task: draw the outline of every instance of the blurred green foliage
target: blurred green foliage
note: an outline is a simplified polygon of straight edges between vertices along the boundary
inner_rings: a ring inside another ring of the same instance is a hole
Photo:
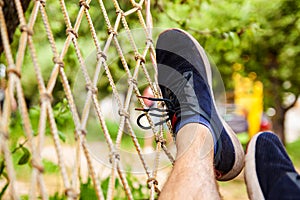
[[[296,168],[300,169],[300,156],[299,158],[300,152],[300,139],[296,141],[288,144],[286,145],[286,149],[293,162],[296,167]]]
[[[196,1],[182,0],[170,1],[156,0],[153,6],[152,13],[155,19],[154,25],[159,26],[178,27],[188,31],[200,42],[218,68],[221,74],[227,90],[232,90],[234,86],[232,79],[232,75],[233,71],[232,67],[234,63],[240,63],[245,67],[239,72],[246,76],[252,72],[255,72],[258,80],[262,81],[264,85],[264,105],[265,109],[271,107],[275,108],[277,114],[272,118],[274,131],[283,137],[285,112],[292,106],[294,102],[285,103],[286,97],[289,96],[298,97],[300,93],[300,70],[299,66],[300,60],[300,42],[299,38],[300,28],[300,1],[275,0],[269,3],[263,0],[251,0],[247,1],[241,0],[210,0]]]
[[[20,114],[17,111],[13,116],[10,126],[10,132],[13,133],[10,138],[14,167],[16,169],[18,180],[26,180],[30,178],[30,172],[32,167],[30,162],[31,154],[29,150],[26,146],[27,144],[21,122]],[[73,134],[74,126],[71,114],[66,99],[64,99],[60,102],[59,102],[53,106],[53,111],[59,134],[60,140],[69,144],[73,142]],[[137,178],[129,173],[128,176],[128,183],[135,199],[145,199],[147,196],[146,184],[141,184]],[[94,189],[90,179],[85,183],[81,181],[81,190],[80,199],[96,199]],[[1,188],[0,197],[4,195],[9,185],[9,180],[6,173],[4,157],[0,156],[0,179],[6,180],[6,184]],[[35,106],[29,110],[29,114],[32,124],[34,133],[37,134],[38,120],[40,116],[40,111],[39,107]],[[58,175],[59,171],[58,165],[49,160],[43,159],[44,171],[45,175],[53,174]],[[134,145],[129,135],[125,134],[122,139],[121,148],[123,149],[132,150]],[[107,121],[106,123],[112,138],[116,139],[118,128],[118,123],[111,121]],[[91,141],[100,141],[104,142],[104,137],[101,131],[93,131],[88,135],[87,139]],[[119,180],[116,180],[115,191],[115,199],[126,198],[123,188]],[[109,177],[101,182],[101,185],[105,196],[108,188]],[[66,199],[65,195],[55,192],[49,199]],[[47,121],[46,135],[50,135],[50,129]],[[140,144],[143,145],[143,139],[138,138]],[[22,199],[28,199],[28,196],[23,196]],[[20,143],[23,139],[24,141]],[[95,129],[95,121],[94,124]]]
[[[224,81],[228,89],[232,88],[231,76],[233,71],[231,67],[235,63],[240,63],[244,65],[245,72],[256,72],[258,79],[264,81],[266,92],[266,106],[272,106],[272,102],[269,101],[270,93],[274,86],[274,79],[278,80],[278,91],[281,95],[285,92],[291,91],[296,94],[300,94],[299,83],[300,68],[298,67],[300,50],[299,40],[300,22],[299,1],[276,0],[269,4],[262,0],[254,0],[246,1],[240,0],[218,1],[213,0],[209,1],[167,1],[157,0],[152,11],[157,20],[154,24],[172,27],[173,26],[182,28],[190,32],[200,43],[212,58],[218,67],[222,75]],[[283,88],[282,85],[286,80],[291,82],[291,88]],[[275,56],[277,66],[270,66],[272,57]]]
[[[284,98],[287,94],[300,95],[300,70],[299,66],[300,60],[300,1],[276,0],[269,2],[262,0],[202,0],[176,0],[172,1],[156,0],[151,2],[154,27],[161,27],[165,28],[178,27],[190,32],[203,46],[219,69],[226,87],[229,91],[233,89],[232,74],[232,64],[241,63],[245,68],[240,72],[246,75],[254,71],[257,75],[257,79],[262,81],[264,85],[264,97],[265,107],[275,107],[279,125],[283,126],[284,117],[287,107],[284,103]],[[35,136],[37,132],[40,111],[38,107],[39,99],[37,84],[30,55],[27,49],[22,70],[22,82],[26,100],[30,109],[30,118]],[[33,40],[38,55],[38,59],[46,84],[53,68],[52,53],[40,15],[39,14],[34,30]],[[63,142],[67,140],[70,130],[74,130],[74,126],[61,84],[59,79],[53,91],[54,101],[54,115],[58,126],[60,138]],[[17,112],[12,115],[10,127],[11,150],[18,148],[14,156],[15,165],[20,164],[22,168],[29,167],[27,164],[30,159],[30,155],[25,147],[19,148],[19,139],[24,137],[21,115]],[[47,0],[46,9],[57,46],[60,53],[66,38],[66,27],[57,0]],[[92,1],[89,11],[103,49],[107,35],[107,29],[97,1]],[[78,39],[82,55],[87,59],[95,50],[93,45],[87,21],[84,17],[78,32]],[[66,73],[71,86],[74,86],[77,80],[79,71],[79,64],[75,54],[75,48],[71,45],[64,59]],[[65,1],[72,24],[74,24],[79,10],[78,0]],[[119,80],[125,73],[119,62],[111,62],[110,69],[115,80]],[[112,92],[106,78],[98,83],[99,96],[103,97]],[[116,18],[114,4],[110,1],[105,1],[108,14],[113,26]],[[134,14],[127,17],[130,28],[138,28],[138,16]],[[21,33],[17,30],[12,46],[13,57],[17,56],[18,39]],[[297,157],[299,144],[295,143],[288,146],[288,151],[293,157]],[[106,122],[114,138],[117,132],[117,124],[110,122]],[[93,195],[90,181],[81,185],[83,191]],[[120,7],[125,11],[133,7],[127,1],[119,0]],[[138,198],[146,198],[142,190],[142,186],[138,186],[134,195]],[[4,167],[4,162],[0,162],[1,178],[7,179]],[[132,54],[128,54],[129,66],[132,70],[134,61]],[[25,16],[27,20],[33,7],[33,0]],[[3,53],[0,57],[0,62],[7,64]],[[8,183],[0,192],[0,197],[6,190]],[[91,71],[94,67],[94,63],[87,65]],[[52,163],[45,162],[46,166],[53,168]],[[53,199],[64,199],[57,194]],[[120,188],[120,183],[116,181],[116,188]],[[117,52],[111,51],[110,55],[115,56]],[[50,133],[48,123],[46,134]],[[106,187],[107,182],[103,181],[102,186]]]
[[[251,0],[247,1],[239,0],[220,1],[212,0],[195,1],[185,0],[167,1],[157,0],[152,2],[153,27],[179,27],[191,33],[204,47],[220,71],[227,89],[233,89],[233,84],[231,80],[233,63],[243,63],[245,73],[254,72],[258,75],[258,79],[264,82],[265,90],[265,107],[280,107],[275,105],[283,102],[283,99],[287,92],[297,95],[299,94],[300,70],[298,66],[300,59],[299,31],[300,27],[299,12],[300,8],[299,1],[276,0],[269,4],[262,0]],[[34,27],[33,38],[44,78],[47,82],[53,67],[51,48],[45,37],[46,33],[40,15]],[[53,0],[48,0],[46,10],[49,17],[51,26],[58,49],[61,50],[66,38],[66,27],[58,3]],[[38,98],[36,94],[37,86],[29,53],[27,51],[22,71],[22,81],[26,98],[30,104],[37,104]],[[89,12],[93,21],[102,48],[108,33],[97,1],[91,1]],[[78,32],[78,41],[81,47],[81,52],[86,59],[94,50],[87,21],[84,16]],[[64,59],[66,73],[71,84],[75,82],[76,75],[79,70],[79,65],[72,44]],[[77,1],[65,1],[71,22],[75,23],[79,7]],[[115,9],[112,2],[104,1],[110,21],[113,25],[116,18]],[[124,70],[120,67],[119,63],[113,63],[110,67],[112,73],[117,81],[124,74]],[[54,89],[54,101],[60,101],[65,97],[59,80]],[[126,17],[130,28],[137,28],[139,23],[137,15],[133,14]],[[106,79],[99,84],[100,93],[106,95],[111,89]],[[126,1],[120,0],[120,7],[125,11],[131,9],[132,5]],[[15,55],[20,34],[19,29],[15,35],[15,39],[12,47]],[[27,20],[33,6],[32,2],[26,14]],[[0,61],[5,63],[4,55],[2,55]],[[273,94],[273,88],[278,91],[276,95]],[[282,86],[288,81],[287,87]]]
[[[133,196],[133,199],[149,199],[149,194],[147,193],[148,189],[146,185],[147,184],[142,184],[140,180],[138,180],[138,178],[131,174],[127,174],[126,178],[128,182],[128,184]],[[92,185],[91,179],[87,179],[89,180],[85,183],[81,183],[80,189],[81,189],[80,199],[83,200],[97,199],[95,191]],[[127,199],[126,195],[123,188],[122,183],[118,180],[120,179],[116,179],[114,190],[114,199]],[[101,187],[103,191],[105,199],[107,196],[107,192],[109,185],[109,181],[109,177],[107,178],[101,182]]]

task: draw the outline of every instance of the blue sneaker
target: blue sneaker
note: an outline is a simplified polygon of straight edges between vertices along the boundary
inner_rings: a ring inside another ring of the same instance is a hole
[[[282,144],[276,135],[272,133],[268,132],[263,132],[254,136],[251,140],[248,146],[246,155],[245,174],[245,179],[247,186],[248,194],[249,198],[254,200],[259,199],[283,200],[288,199],[290,200],[295,199],[300,199],[300,177],[297,173],[293,165]]]
[[[194,38],[183,30],[177,29],[169,29],[160,34],[156,46],[156,58],[158,66],[158,82],[162,93],[163,99],[167,108],[168,118],[171,122],[175,137],[180,128],[189,123],[199,123],[208,127],[212,134],[215,144],[214,165],[217,179],[223,181],[232,179],[239,174],[243,167],[244,163],[244,152],[240,143],[235,134],[224,121],[220,116],[217,110],[212,89],[212,74],[209,62],[204,50]]]

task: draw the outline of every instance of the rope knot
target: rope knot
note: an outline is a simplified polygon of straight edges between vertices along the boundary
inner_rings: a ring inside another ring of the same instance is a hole
[[[113,34],[113,36],[117,36],[118,34],[114,29],[110,27],[109,29],[108,27],[108,32],[109,36],[111,34]]]
[[[160,193],[160,191],[158,187],[157,188],[158,182],[154,177],[150,177],[149,179],[148,177],[147,184],[149,189],[151,189],[151,185],[154,185],[155,192],[159,195]]]
[[[129,85],[132,84],[137,86],[138,82],[137,84],[137,80],[131,77],[131,78],[128,79],[128,83]]]
[[[98,92],[98,91],[97,87],[93,86],[91,83],[87,83],[86,85],[86,89],[87,91],[91,91],[92,94],[97,94]]]
[[[146,40],[146,45],[150,43],[151,44],[153,44],[153,42],[152,38],[148,37]]]
[[[79,4],[81,8],[83,5],[85,8],[85,9],[89,10],[90,7],[89,6],[86,2],[85,0],[79,0]]]
[[[29,29],[27,25],[21,25],[20,28],[21,32],[27,32],[28,35],[32,36],[33,34],[33,30]]]
[[[124,14],[124,11],[122,9],[118,9],[117,11],[116,9],[116,14],[119,15],[120,14],[123,18]]]
[[[124,110],[125,109],[120,109],[118,112],[118,113],[120,116],[124,116],[125,118],[129,118],[130,117],[129,113]]]
[[[105,54],[101,51],[97,53],[97,58],[98,62],[102,57],[104,60],[105,61],[107,61],[107,57],[106,54]]]
[[[137,62],[139,59],[141,63],[145,63],[145,59],[141,54],[137,53],[136,53],[135,57],[134,57]]]
[[[158,181],[155,179],[157,178],[151,177],[149,179],[148,177],[147,184],[149,189],[150,189],[152,184],[157,185],[158,185]]]
[[[7,71],[8,74],[12,73],[12,74],[16,75],[20,80],[21,78],[21,74],[17,69],[13,68],[9,68]]]
[[[138,3],[135,3],[134,7],[137,8],[138,11],[141,11],[142,10],[142,6]]]
[[[32,159],[31,162],[32,167],[33,167],[39,171],[41,173],[45,172],[44,171],[44,167],[42,165],[38,164],[36,160]]]
[[[68,35],[71,34],[76,38],[78,38],[78,33],[72,28],[68,28],[66,31],[67,36]]]
[[[40,2],[40,3],[44,8],[46,5],[46,0],[37,0],[35,1]]]
[[[55,64],[59,65],[59,67],[64,68],[64,62],[58,57],[53,57],[53,59],[52,59]]]
[[[84,129],[82,129],[80,130],[82,135],[86,136],[87,135],[87,131]]]
[[[120,154],[114,151],[112,151],[109,156],[109,162],[111,163],[114,161],[112,160],[116,160],[120,161]]]
[[[52,102],[53,98],[51,94],[47,92],[43,92],[45,93],[41,94],[41,102],[46,101]]]
[[[75,142],[76,140],[77,142],[80,137],[81,136],[85,137],[87,135],[87,131],[85,129],[79,128],[81,129],[76,130],[78,129],[74,130],[74,134]]]
[[[69,197],[73,199],[77,199],[78,195],[76,191],[74,190],[76,189],[70,188],[66,188],[65,190],[65,194],[68,198]]]
[[[155,139],[156,143],[160,143],[161,145],[162,146],[166,144],[166,140],[161,136],[156,136]]]

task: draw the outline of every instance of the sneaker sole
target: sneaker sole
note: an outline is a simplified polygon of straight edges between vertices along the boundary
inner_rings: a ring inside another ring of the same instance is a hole
[[[254,200],[259,199],[263,200],[265,199],[262,192],[256,173],[256,164],[255,157],[256,141],[260,134],[259,133],[253,137],[248,145],[247,150],[247,152],[245,158],[245,171],[244,176],[247,187],[248,196],[250,200]]]
[[[217,178],[217,180],[222,181],[227,181],[232,179],[238,175],[240,173],[244,166],[244,151],[241,144],[238,139],[235,133],[223,119],[220,115],[217,109],[216,110],[219,120],[220,118],[226,131],[232,142],[233,146],[235,150],[235,162],[232,169],[227,173],[222,176]],[[207,78],[210,90],[212,97],[213,105],[216,109],[217,107],[214,98],[214,94],[212,90],[212,74],[210,64],[208,59],[204,50],[194,38],[190,34],[185,31],[184,31],[180,29],[172,28],[167,30],[163,32],[174,30],[181,32],[188,36],[193,42],[202,58],[206,71]]]

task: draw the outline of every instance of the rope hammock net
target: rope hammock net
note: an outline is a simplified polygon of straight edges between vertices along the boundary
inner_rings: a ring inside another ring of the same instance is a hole
[[[114,21],[109,17],[106,6],[107,2],[100,0],[93,2],[93,7],[97,5],[98,15],[93,21],[89,11],[91,0],[79,0],[79,5],[75,2],[79,9],[75,16],[69,16],[68,9],[72,3],[62,0],[56,1],[60,9],[51,11],[63,16],[66,29],[66,38],[63,44],[59,49],[51,24],[56,19],[51,19],[48,10],[46,0],[31,1],[31,8],[25,14],[20,0],[14,0],[20,25],[19,24],[20,35],[13,40],[18,40],[18,46],[14,53],[8,37],[7,24],[4,17],[4,1],[0,0],[0,15],[1,35],[7,68],[7,83],[3,108],[0,112],[0,143],[2,164],[1,171],[5,171],[9,181],[8,188],[4,195],[9,199],[21,199],[21,196],[16,168],[10,146],[10,138],[15,134],[10,131],[10,124],[13,114],[12,101],[16,99],[18,111],[21,117],[22,125],[25,136],[24,145],[30,150],[30,180],[27,193],[29,199],[49,199],[50,193],[45,175],[47,171],[44,166],[42,153],[45,145],[47,129],[50,129],[50,136],[53,142],[58,166],[64,194],[67,199],[78,199],[80,195],[80,181],[82,181],[80,170],[84,161],[88,169],[88,176],[91,181],[98,199],[115,199],[115,185],[118,180],[121,184],[127,199],[134,199],[133,192],[128,182],[126,167],[122,163],[121,144],[125,133],[130,136],[138,161],[142,167],[144,176],[149,189],[147,192],[150,199],[156,199],[161,187],[157,180],[158,173],[160,166],[161,155],[165,156],[168,160],[169,165],[175,161],[167,147],[163,127],[157,128],[148,114],[146,115],[156,142],[156,148],[153,154],[152,163],[147,162],[136,132],[136,121],[131,115],[132,101],[136,99],[138,107],[146,108],[144,101],[137,97],[142,95],[140,80],[143,80],[145,85],[150,87],[155,97],[161,97],[155,78],[156,71],[155,52],[152,37],[152,23],[150,9],[150,0],[142,0],[138,2],[131,0],[125,3],[130,5],[130,10],[122,10],[118,1],[113,0],[114,14]],[[74,142],[72,146],[74,154],[66,155],[57,124],[52,96],[56,84],[61,84],[74,125],[73,136]],[[95,126],[102,128],[97,133],[105,137],[105,143],[99,143],[99,146],[105,144],[108,152],[104,157],[109,162],[105,163],[109,168],[108,188],[104,191],[100,180],[101,172],[95,164],[96,157],[104,152],[91,151],[87,138],[90,133],[87,127],[91,117],[98,121]],[[38,90],[39,104],[39,115],[37,133],[34,133],[28,107],[24,97],[23,74],[29,67],[33,69]],[[109,83],[114,108],[118,114],[116,118],[118,122],[116,137],[113,138],[101,106],[101,92],[98,88],[98,82],[104,79]],[[51,71],[46,82],[40,56],[35,47],[35,33],[38,20],[42,21],[44,37],[52,51],[47,57],[53,58]],[[78,94],[74,93],[68,78],[69,67],[64,59],[71,54],[75,55],[82,80],[78,85],[86,89],[79,107],[77,101]],[[82,51],[81,37],[78,33],[85,22],[89,29],[91,41],[95,50],[93,61],[96,65],[88,66],[86,52]],[[119,63],[119,67],[123,69],[126,88],[120,91],[117,80],[113,77],[111,70],[112,63]],[[107,33],[99,32],[94,25],[96,19],[105,22]],[[132,17],[131,22],[135,19],[135,28],[139,29],[139,38],[134,35],[128,22],[128,17]],[[66,165],[65,161],[72,156],[74,161],[71,171]],[[27,58],[32,63],[25,68],[24,63]],[[141,49],[138,44],[142,39],[143,45]],[[167,123],[170,131],[170,124]]]

